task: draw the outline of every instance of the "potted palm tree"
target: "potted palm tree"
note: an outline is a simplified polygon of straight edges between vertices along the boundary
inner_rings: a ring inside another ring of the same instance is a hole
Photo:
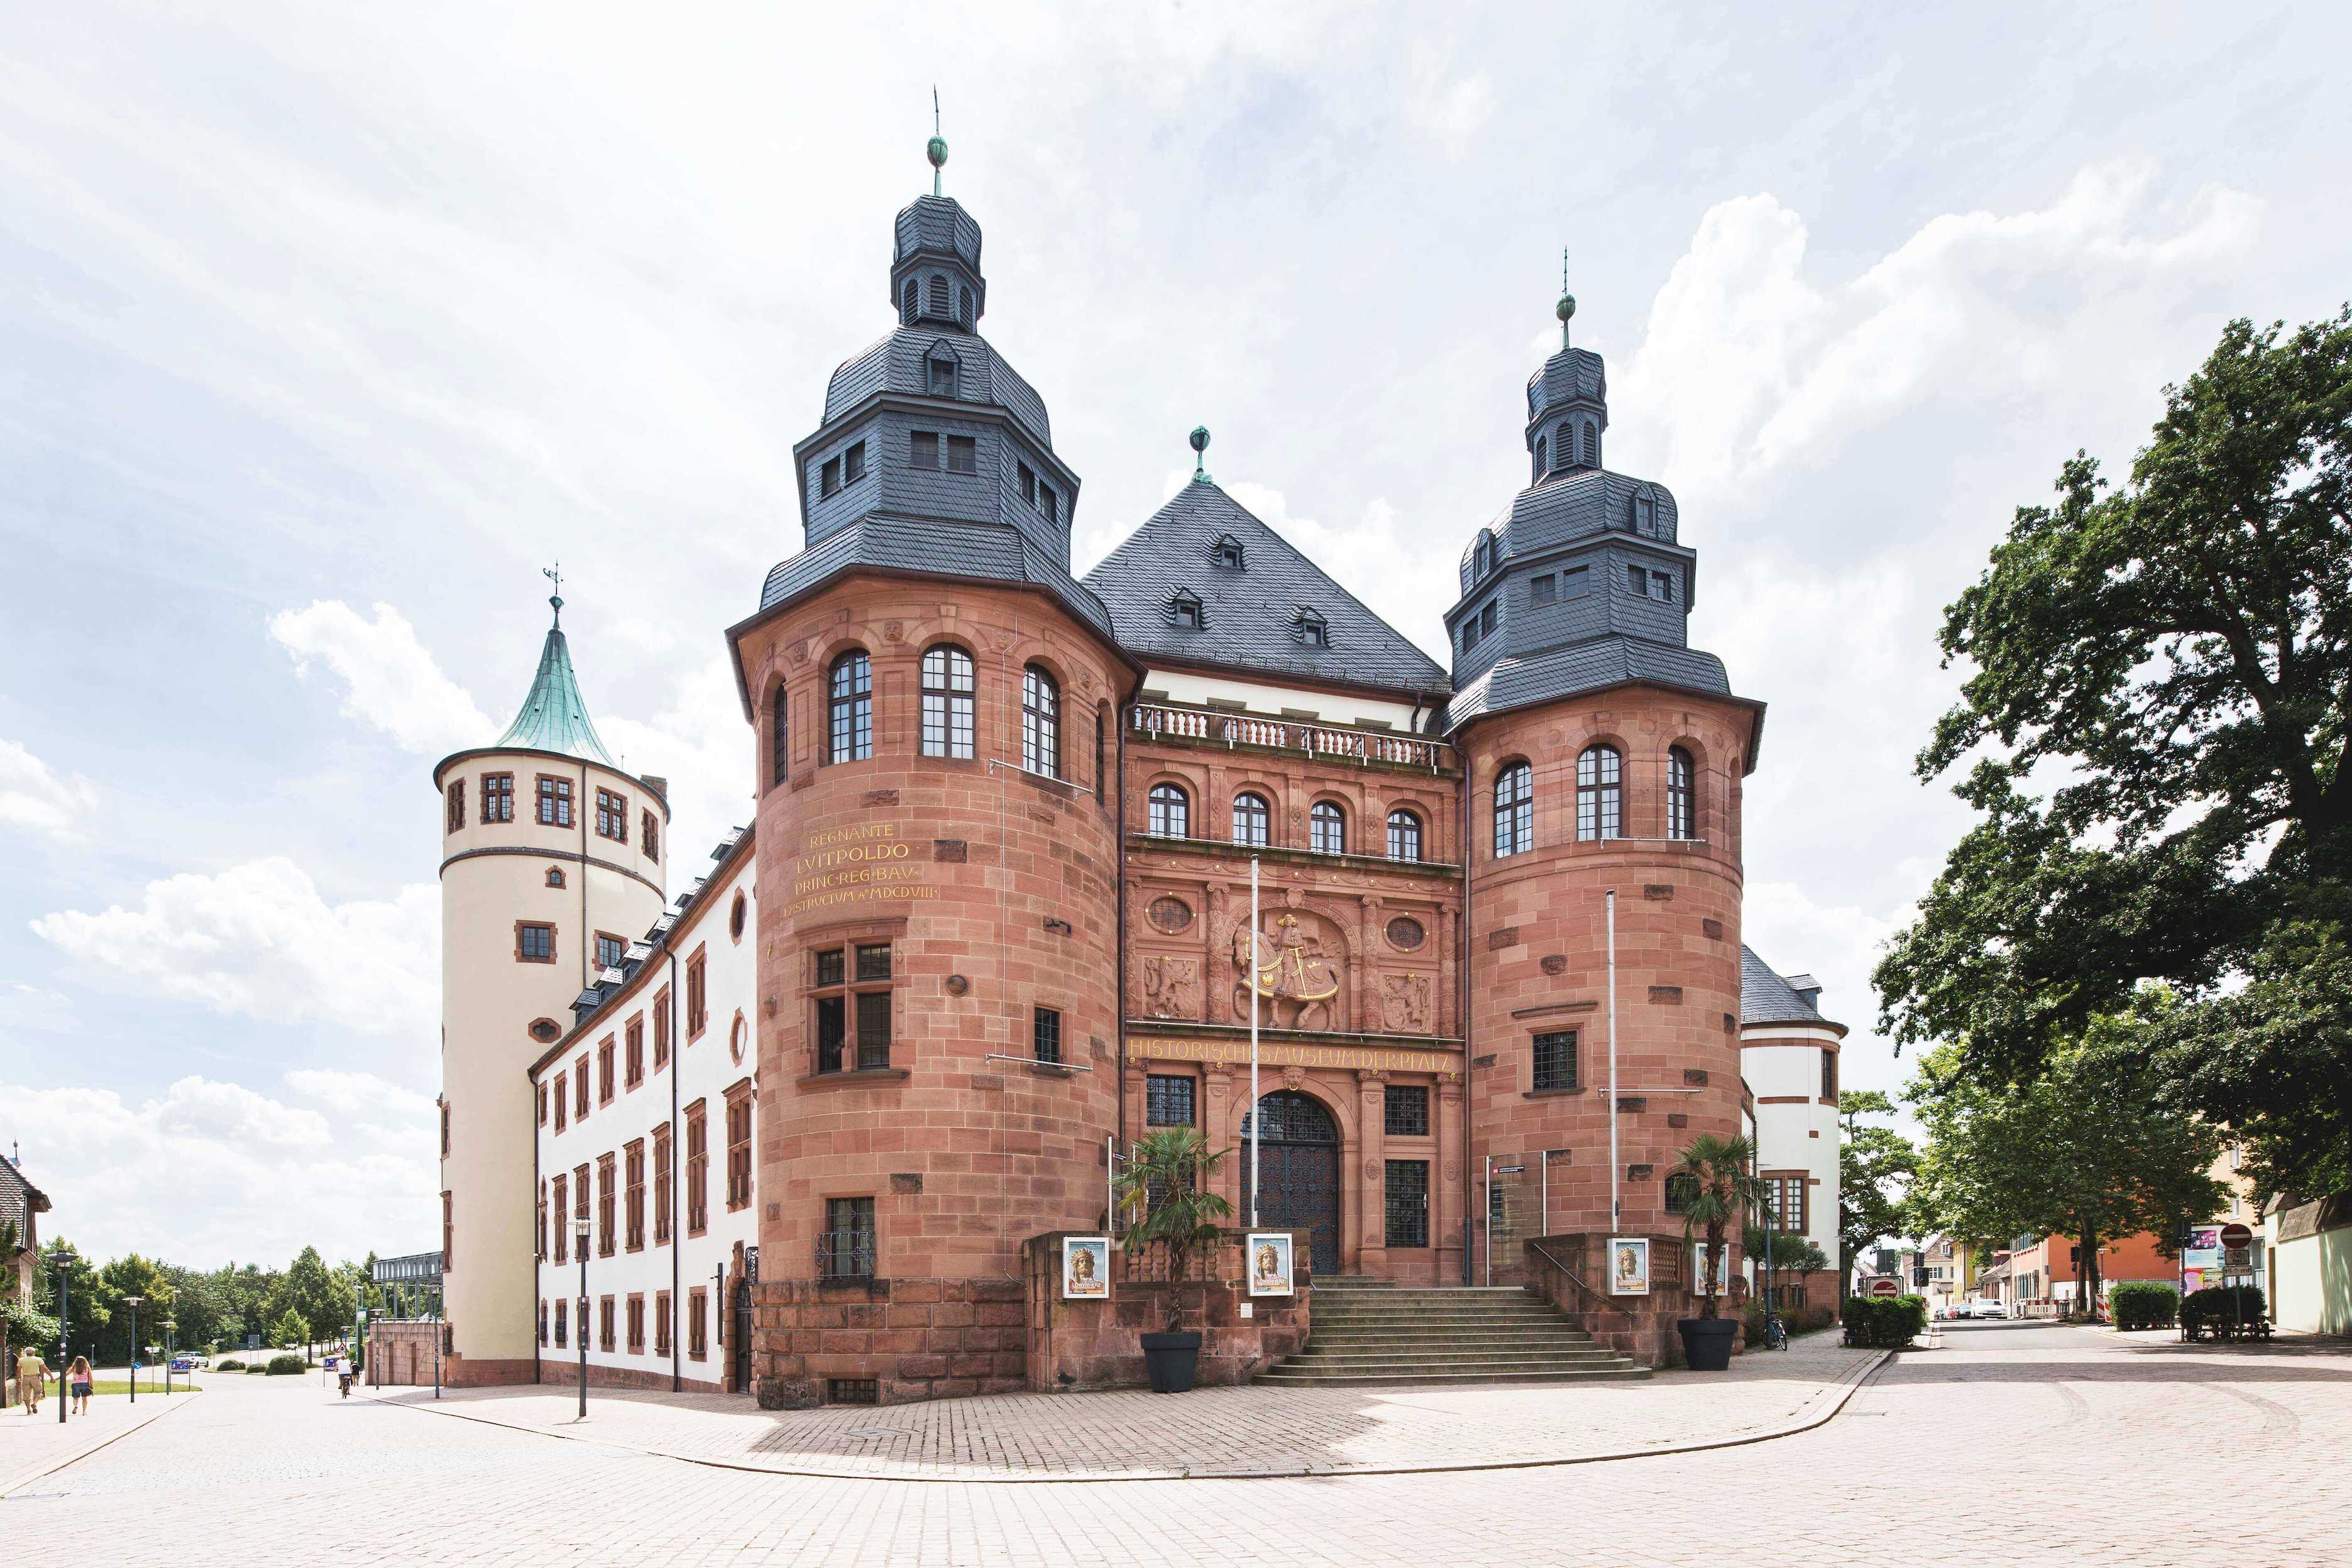
[[[1166,1249],[1171,1292],[1166,1330],[1139,1336],[1152,1391],[1177,1394],[1190,1389],[1195,1381],[1202,1333],[1183,1327],[1182,1286],[1194,1251],[1217,1245],[1222,1234],[1219,1222],[1232,1217],[1232,1205],[1210,1188],[1223,1154],[1211,1151],[1200,1131],[1187,1127],[1149,1132],[1134,1141],[1116,1183],[1120,1207],[1126,1221],[1121,1239],[1130,1251],[1139,1244],[1161,1243]]]
[[[1742,1219],[1743,1211],[1762,1207],[1767,1197],[1762,1181],[1753,1173],[1754,1147],[1747,1138],[1703,1134],[1683,1151],[1672,1175],[1684,1179],[1686,1241],[1704,1235],[1700,1317],[1676,1321],[1687,1366],[1694,1371],[1720,1371],[1727,1368],[1738,1320],[1718,1317],[1718,1292],[1727,1233]]]

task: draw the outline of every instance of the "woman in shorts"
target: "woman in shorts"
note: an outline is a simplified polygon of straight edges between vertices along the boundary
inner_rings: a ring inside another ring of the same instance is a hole
[[[93,1375],[86,1357],[78,1356],[72,1361],[68,1375],[73,1404],[73,1415],[88,1415],[88,1404],[92,1393]]]

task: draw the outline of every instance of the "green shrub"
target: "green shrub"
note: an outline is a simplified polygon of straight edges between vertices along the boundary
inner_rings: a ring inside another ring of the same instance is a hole
[[[1791,1339],[1827,1327],[1837,1320],[1833,1310],[1825,1305],[1808,1306],[1786,1310],[1780,1314],[1783,1324]],[[1747,1345],[1753,1348],[1763,1344],[1765,1326],[1765,1307],[1760,1299],[1750,1298],[1743,1311]]]
[[[267,1370],[263,1364],[256,1363],[247,1365],[244,1368],[245,1374],[254,1375],[264,1375]]]
[[[1892,1298],[1849,1298],[1845,1304],[1844,1320],[1853,1327],[1858,1343],[1870,1347],[1896,1349],[1907,1347],[1927,1323],[1927,1308],[1923,1297],[1908,1294]]]
[[[268,1362],[265,1370],[268,1375],[300,1375],[307,1369],[303,1356],[289,1354],[274,1355]]]
[[[216,1370],[225,1372],[242,1371],[247,1370],[246,1363],[237,1358],[229,1358],[218,1364]]]
[[[2158,1281],[2133,1281],[2116,1284],[2109,1295],[2110,1310],[2116,1328],[2125,1331],[2168,1327],[2175,1323],[2181,1301],[2175,1287]]]
[[[2191,1292],[2179,1303],[2179,1318],[2183,1326],[2194,1329],[2229,1323],[2234,1315],[2238,1322],[2252,1322],[2264,1318],[2266,1310],[2263,1295],[2259,1287],[2248,1286],[2207,1286]]]

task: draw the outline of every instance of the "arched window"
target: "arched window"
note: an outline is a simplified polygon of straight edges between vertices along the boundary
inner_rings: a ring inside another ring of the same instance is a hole
[[[910,277],[905,281],[902,290],[902,324],[911,325],[916,320],[919,311],[918,284],[914,278]]]
[[[1688,840],[1696,838],[1695,769],[1691,755],[1678,745],[1669,749],[1667,775],[1667,837]]]
[[[1622,836],[1622,758],[1614,747],[1598,743],[1582,751],[1577,764],[1577,838],[1582,841],[1616,839]]]
[[[1310,809],[1310,849],[1316,852],[1336,854],[1346,852],[1345,811],[1338,803],[1328,801],[1317,801]]]
[[[547,869],[544,879],[545,885],[551,888],[561,889],[566,887],[566,877],[562,868],[551,866]]]
[[[1033,664],[1024,670],[1024,768],[1031,772],[1056,779],[1060,778],[1059,720],[1059,697],[1057,685],[1045,671]]]
[[[1523,761],[1511,764],[1497,775],[1495,789],[1494,816],[1495,855],[1500,859],[1532,849],[1532,772],[1530,765]]]
[[[921,751],[924,756],[968,759],[975,757],[974,664],[967,651],[952,644],[938,644],[925,651],[921,664]]]
[[[1588,420],[1584,422],[1581,446],[1581,454],[1584,463],[1591,467],[1600,465],[1600,432],[1596,422]]]
[[[1423,822],[1417,814],[1410,810],[1401,808],[1391,811],[1387,818],[1388,855],[1391,860],[1418,862],[1423,859]]]
[[[958,321],[969,329],[974,322],[973,295],[968,285],[959,287],[959,302]]]
[[[1534,474],[1539,481],[1549,470],[1547,458],[1548,445],[1546,438],[1539,436],[1537,440],[1534,451]]]
[[[1573,422],[1562,421],[1556,430],[1559,465],[1564,470],[1578,465],[1576,428]]]
[[[854,650],[836,658],[829,672],[829,727],[827,760],[832,763],[866,759],[872,755],[872,689],[870,663],[864,650]]]
[[[771,717],[772,765],[771,787],[781,786],[786,782],[789,775],[789,741],[788,700],[785,687],[780,683],[772,695]]]
[[[1165,781],[1152,785],[1149,792],[1149,831],[1154,836],[1181,839],[1189,837],[1189,794],[1181,785]]]
[[[1233,805],[1232,839],[1234,843],[1264,847],[1269,843],[1271,810],[1266,798],[1254,791],[1244,791],[1235,796]]]
[[[928,302],[930,314],[944,319],[949,316],[950,305],[949,287],[946,277],[935,274],[928,281]]]

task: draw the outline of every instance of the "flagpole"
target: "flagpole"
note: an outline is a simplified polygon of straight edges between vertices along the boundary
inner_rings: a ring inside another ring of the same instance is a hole
[[[1254,1230],[1259,1224],[1260,1163],[1259,1153],[1262,1130],[1259,1099],[1259,1018],[1260,974],[1255,955],[1260,922],[1259,892],[1259,860],[1254,856],[1251,861],[1251,903],[1248,981],[1251,1002],[1250,1029],[1251,1086],[1250,1207],[1249,1223]]]
[[[1609,889],[1605,894],[1607,958],[1607,998],[1609,1042],[1609,1095],[1611,1226],[1613,1234],[1621,1221],[1619,1185],[1622,1174],[1619,1145],[1618,1106],[1618,1047],[1617,977],[1615,930],[1615,889]]]

